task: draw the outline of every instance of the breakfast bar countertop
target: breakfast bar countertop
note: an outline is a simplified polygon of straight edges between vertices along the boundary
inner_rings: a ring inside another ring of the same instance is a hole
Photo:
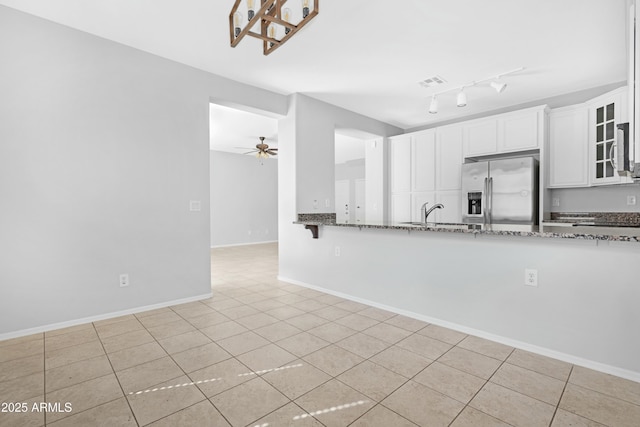
[[[462,233],[478,235],[496,235],[530,237],[617,241],[640,242],[640,227],[619,227],[588,225],[567,226],[566,224],[538,225],[504,224],[474,224],[452,223],[429,223],[425,224],[415,223],[389,222],[385,221],[360,223],[342,222],[337,221],[329,215],[315,218],[310,214],[304,214],[295,223],[310,226],[353,227],[361,229],[379,229],[402,230],[413,232],[435,232]]]

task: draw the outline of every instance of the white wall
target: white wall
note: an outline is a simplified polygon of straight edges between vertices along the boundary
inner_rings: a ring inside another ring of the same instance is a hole
[[[347,128],[356,129],[374,135],[386,136],[403,133],[401,129],[317,100],[301,94],[295,94],[296,100],[294,108],[290,113],[294,115],[295,141],[291,141],[295,146],[297,174],[295,178],[297,183],[296,196],[297,211],[301,213],[316,213],[335,212],[334,199],[334,141],[336,128]],[[318,200],[318,206],[314,209],[314,200]],[[324,203],[329,200],[329,207]],[[279,147],[282,142],[279,137]]]
[[[208,113],[210,98],[222,99],[278,114],[286,113],[287,97],[228,80],[72,29],[0,6],[0,255],[0,339],[82,319],[205,295],[210,292],[209,171]],[[189,212],[189,200],[202,200],[202,212]],[[120,273],[130,274],[131,286],[119,288]]]
[[[274,158],[265,159],[261,162],[254,156],[217,151],[210,151],[211,239],[211,247],[265,242],[277,240],[277,198],[277,175],[278,161]]]

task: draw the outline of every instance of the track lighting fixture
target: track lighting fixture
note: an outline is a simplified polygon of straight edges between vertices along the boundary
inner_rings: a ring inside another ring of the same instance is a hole
[[[465,87],[461,88],[456,98],[456,101],[457,107],[463,107],[467,105],[467,97],[465,91],[464,93],[464,88]]]
[[[499,79],[495,79],[497,80],[491,82],[490,85],[497,93],[500,93],[504,91],[507,85],[505,84],[507,83],[500,82]]]
[[[431,100],[428,112],[435,115],[438,111],[438,101],[436,95],[434,95]]]
[[[524,70],[526,68],[522,67],[516,69],[498,74],[497,76],[479,80],[472,81],[463,85],[438,92],[432,94],[432,96],[428,112],[434,114],[438,114],[438,101],[437,96],[457,90],[456,103],[457,107],[463,107],[467,105],[467,95],[465,91],[466,88],[473,87],[483,83],[489,82],[489,87],[493,88],[498,93],[502,93],[506,88],[507,84],[501,81],[502,77]],[[428,89],[430,85],[424,85],[425,81],[423,81],[418,84]]]

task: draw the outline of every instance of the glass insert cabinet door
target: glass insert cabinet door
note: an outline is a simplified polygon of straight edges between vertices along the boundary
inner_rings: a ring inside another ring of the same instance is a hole
[[[612,178],[616,177],[616,172],[613,164],[615,155],[615,128],[616,106],[614,102],[595,108],[595,127],[596,131],[595,146],[596,151],[595,168],[595,178],[598,179]]]
[[[629,177],[619,175],[616,166],[617,147],[616,143],[617,133],[617,125],[626,121],[628,113],[627,108],[628,88],[622,87],[588,102],[589,108],[589,143],[591,152],[590,159],[590,185],[600,185],[619,184],[631,182]]]

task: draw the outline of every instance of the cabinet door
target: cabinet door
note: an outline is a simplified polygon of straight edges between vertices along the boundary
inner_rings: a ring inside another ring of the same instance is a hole
[[[616,148],[616,125],[622,122],[626,114],[626,92],[623,88],[589,102],[589,138],[591,149],[591,185],[625,183],[632,181],[628,178],[619,176],[615,168]]]
[[[392,194],[391,199],[391,222],[402,222],[411,221],[411,193],[402,193],[400,194]]]
[[[539,148],[539,140],[538,111],[524,111],[526,112],[502,115],[499,119],[499,133],[498,137],[499,143],[498,150],[501,152],[509,152]]]
[[[496,153],[498,149],[497,140],[498,142],[498,130],[497,119],[492,118],[473,122],[464,126],[464,157],[471,157]]]
[[[436,216],[437,222],[452,223],[458,223],[462,222],[462,211],[461,190],[455,190],[453,191],[442,191],[436,193],[436,203],[440,203],[445,207],[442,209],[436,209]]]
[[[580,105],[569,109],[562,109],[550,112],[549,123],[550,127],[549,154],[549,184],[550,188],[567,187],[585,187],[589,185],[589,149],[588,126],[588,109],[586,105]]]
[[[439,128],[437,132],[436,153],[436,190],[457,190],[461,189],[461,167],[463,160],[463,127],[459,126],[450,126]]]
[[[435,153],[435,130],[427,130],[429,131],[419,132],[412,135],[411,154],[412,186],[411,191],[415,191],[422,192],[435,190],[435,172],[436,168]]]
[[[411,140],[410,136],[399,136],[390,139],[390,150],[391,154],[390,159],[390,170],[391,192],[393,193],[410,191],[411,165]]]
[[[418,222],[423,222],[421,207],[426,202],[428,203],[425,209],[428,209],[436,203],[435,192],[417,192],[411,194],[411,221]],[[433,212],[429,217],[429,222],[433,222],[437,221]]]

